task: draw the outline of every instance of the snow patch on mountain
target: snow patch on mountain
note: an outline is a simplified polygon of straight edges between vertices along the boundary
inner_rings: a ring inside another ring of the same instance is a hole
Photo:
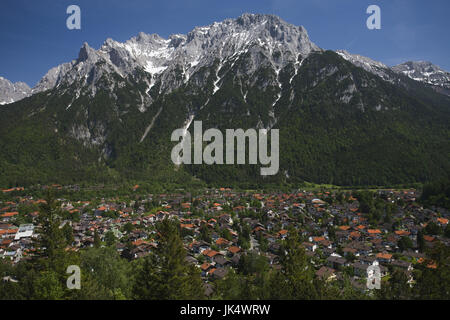
[[[426,83],[431,85],[440,87],[450,89],[450,73],[431,63],[426,61],[410,61],[392,67],[392,71],[403,74],[414,80]]]
[[[336,53],[346,60],[357,66],[362,68],[367,71],[377,75],[386,80],[391,80],[389,73],[390,68],[386,65],[380,62],[374,60],[370,58],[356,54],[352,54],[344,50],[337,50]]]
[[[283,67],[288,63],[296,61],[299,54],[306,57],[310,52],[322,50],[310,41],[306,31],[302,26],[294,26],[273,15],[245,14],[236,19],[227,19],[221,22],[216,22],[208,26],[196,27],[186,35],[176,34],[165,39],[156,34],[146,34],[142,32],[129,40],[123,43],[108,38],[98,50],[91,48],[87,43],[83,44],[77,59],[51,69],[39,82],[37,86],[33,89],[33,93],[44,91],[65,84],[69,85],[77,81],[85,85],[91,85],[92,95],[96,92],[95,84],[103,76],[115,72],[124,78],[140,69],[148,73],[151,77],[151,86],[161,79],[160,92],[169,92],[187,82],[193,74],[205,66],[211,66],[218,59],[221,64],[217,70],[217,77],[214,83],[214,94],[219,88],[219,81],[218,74],[224,63],[228,61],[236,61],[239,56],[248,52],[252,47],[257,46],[273,63],[279,69]],[[178,69],[183,71],[183,80],[179,81],[175,74]],[[282,59],[273,58],[272,55],[282,53]],[[253,69],[248,71],[255,71],[258,67],[256,62]]]

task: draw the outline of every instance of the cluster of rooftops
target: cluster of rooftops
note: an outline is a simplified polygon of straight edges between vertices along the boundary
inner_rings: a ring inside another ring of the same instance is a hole
[[[80,250],[94,245],[96,233],[104,245],[113,245],[122,256],[130,260],[144,257],[158,246],[155,224],[164,219],[174,219],[179,222],[181,234],[186,253],[186,261],[199,267],[205,282],[225,277],[230,269],[237,267],[242,256],[254,253],[265,257],[271,268],[281,268],[278,260],[280,245],[294,231],[300,236],[299,245],[303,247],[308,258],[316,269],[316,275],[329,281],[339,279],[345,273],[351,274],[355,286],[360,286],[367,275],[367,268],[372,265],[380,266],[382,275],[386,276],[392,268],[398,268],[407,273],[410,283],[414,281],[411,273],[415,265],[426,262],[429,269],[437,266],[418,250],[417,235],[427,224],[432,222],[444,228],[449,222],[450,212],[442,209],[425,209],[415,201],[418,195],[416,190],[377,190],[379,194],[383,193],[385,201],[395,202],[402,198],[404,206],[396,206],[392,217],[398,224],[382,222],[375,225],[360,211],[358,199],[350,193],[343,201],[336,201],[337,191],[313,191],[299,190],[289,193],[272,192],[262,193],[235,191],[229,188],[209,189],[201,193],[146,194],[135,196],[139,186],[134,186],[129,198],[86,199],[82,201],[59,200],[64,219],[60,225],[69,224],[72,228],[75,240],[68,246],[73,250]],[[0,257],[16,263],[33,253],[35,243],[38,211],[30,211],[44,201],[30,196],[20,196],[0,204]],[[425,245],[430,248],[438,241],[450,246],[450,239],[438,235],[434,236],[424,235]],[[403,237],[410,238],[412,247],[401,252],[397,242]],[[243,246],[241,229],[245,225],[250,232],[245,246]],[[107,243],[108,233],[114,235],[115,243]]]

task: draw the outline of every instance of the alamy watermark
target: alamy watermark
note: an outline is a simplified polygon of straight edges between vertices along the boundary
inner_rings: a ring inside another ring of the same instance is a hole
[[[377,29],[381,29],[381,10],[379,6],[377,5],[371,5],[367,8],[366,12],[367,14],[371,14],[368,18],[366,22],[367,28],[370,30]]]
[[[376,289],[380,289],[381,287],[381,271],[379,266],[377,265],[370,265],[367,269],[367,281],[366,285],[369,290]]]
[[[66,13],[71,15],[66,19],[66,25],[69,30],[77,29],[81,29],[81,10],[79,6],[77,5],[71,5],[67,7],[66,12]]]
[[[248,146],[248,163],[254,165],[259,164],[268,167],[260,167],[260,175],[274,175],[278,173],[279,167],[279,129],[270,129],[270,157],[268,154],[268,129],[259,129],[258,132],[254,129],[249,129],[245,131],[242,129],[226,129],[225,154],[224,160],[224,139],[221,131],[214,128],[206,130],[203,134],[202,121],[194,121],[193,162],[192,159],[192,142],[191,135],[187,129],[180,128],[173,131],[171,137],[171,141],[179,141],[179,143],[173,147],[171,154],[171,158],[174,164],[178,165],[183,164],[206,164],[210,165],[215,164],[246,164],[246,146]],[[205,146],[203,151],[203,142],[211,142]],[[235,163],[235,152],[237,158]]]
[[[75,265],[71,265],[67,267],[66,273],[71,274],[67,279],[66,284],[67,288],[71,290],[76,289],[81,289],[81,270],[79,266]]]

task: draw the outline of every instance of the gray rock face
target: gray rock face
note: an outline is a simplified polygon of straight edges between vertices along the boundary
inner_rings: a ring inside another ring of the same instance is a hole
[[[187,88],[194,94],[208,90],[206,100],[201,102],[202,106],[188,106],[185,115],[187,129],[196,114],[206,106],[212,97],[221,87],[231,73],[240,81],[245,78],[246,83],[241,86],[242,93],[245,100],[249,87],[265,88],[270,86],[274,91],[269,116],[264,125],[270,127],[277,121],[274,108],[281,96],[282,87],[279,74],[283,68],[290,64],[295,68],[291,81],[297,73],[302,61],[311,53],[322,50],[309,40],[306,30],[300,26],[294,26],[273,15],[245,14],[236,19],[228,19],[203,27],[197,27],[187,34],[174,34],[165,39],[156,34],[146,34],[142,32],[123,43],[108,38],[98,50],[91,48],[87,43],[83,44],[76,59],[53,68],[41,79],[32,92],[36,93],[56,88],[53,94],[61,96],[68,93],[71,98],[64,110],[69,110],[74,105],[82,116],[69,132],[71,136],[89,146],[106,146],[105,141],[107,122],[99,120],[94,126],[85,109],[79,108],[77,102],[86,96],[93,97],[101,90],[109,94],[111,101],[116,101],[118,89],[134,84],[130,91],[130,95],[135,95],[137,108],[142,113],[146,112],[157,98],[182,87]],[[149,123],[139,141],[143,141],[163,110],[159,109]],[[120,106],[112,104],[111,108],[121,122],[121,115],[129,110],[116,111],[127,106]],[[105,148],[105,155],[111,153]],[[267,72],[261,73],[262,67]]]
[[[75,62],[68,62],[70,63],[65,63],[53,68],[48,71],[46,75],[42,78],[32,90],[34,95],[34,93],[36,93],[48,90],[54,88],[57,84],[61,82],[67,72],[73,67],[74,63]]]
[[[418,61],[411,61],[392,67],[392,70],[398,73],[401,73],[405,75],[414,80],[422,82],[447,89],[450,89],[450,73],[431,63],[432,62]]]
[[[27,84],[23,82],[19,82],[13,83],[6,79],[0,76],[0,105],[12,103],[22,99],[30,95],[31,93],[31,88]]]
[[[363,56],[349,53],[344,50],[335,51],[342,57],[353,64],[381,77],[385,80],[390,82],[399,81],[395,74],[402,74],[412,79],[432,86],[439,92],[450,95],[450,73],[431,63],[432,62],[418,61],[411,61],[400,64],[396,66],[390,67],[387,66],[382,63]]]
[[[108,38],[98,50],[91,48],[87,43],[83,44],[77,60],[63,64],[52,69],[44,76],[33,90],[33,93],[47,90],[63,84],[78,82],[91,87],[91,93],[95,94],[95,83],[104,75],[114,72],[125,78],[138,69],[145,71],[150,77],[148,92],[158,81],[161,81],[160,92],[168,92],[187,82],[194,73],[203,67],[218,63],[218,71],[227,62],[231,63],[241,55],[247,53],[251,54],[255,63],[251,64],[248,71],[251,75],[259,66],[257,62],[261,53],[267,57],[275,70],[279,70],[288,63],[297,61],[299,55],[306,56],[313,51],[322,50],[311,42],[305,29],[301,26],[294,26],[273,15],[245,14],[236,19],[229,19],[204,27],[197,27],[186,35],[175,34],[166,39],[154,34],[140,33],[123,44]],[[176,76],[176,70],[182,70],[182,79]]]
[[[384,64],[380,62],[374,60],[360,55],[350,53],[344,50],[335,51],[342,57],[353,64],[366,70],[367,71],[377,75],[386,80],[390,80],[389,72],[390,68]]]
[[[302,60],[312,52],[323,50],[310,41],[306,30],[301,26],[291,25],[275,15],[245,14],[236,19],[228,19],[202,27],[197,27],[187,34],[174,34],[165,39],[156,34],[146,34],[142,32],[123,43],[108,38],[97,51],[84,42],[79,52],[78,58],[50,69],[32,90],[20,83],[14,85],[3,80],[0,86],[0,103],[10,103],[29,95],[62,86],[68,87],[76,82],[75,99],[84,94],[95,95],[99,88],[108,89],[111,93],[114,88],[123,86],[128,77],[141,70],[148,86],[141,100],[152,101],[150,94],[151,89],[158,84],[156,94],[163,94],[171,92],[189,82],[200,88],[204,86],[210,73],[215,77],[213,95],[220,87],[224,69],[230,69],[241,56],[245,55],[250,57],[244,70],[236,71],[251,76],[262,67],[267,67],[273,70],[277,78],[280,71],[290,63],[294,64],[296,74]],[[389,82],[399,81],[395,73],[405,74],[415,80],[434,85],[450,92],[450,74],[430,63],[420,62],[409,62],[392,68],[369,58],[339,50],[338,54],[355,65],[379,76]],[[279,79],[268,79],[268,84],[275,84],[279,87]],[[210,70],[200,75],[198,71],[206,67]],[[103,77],[110,80],[99,83]]]

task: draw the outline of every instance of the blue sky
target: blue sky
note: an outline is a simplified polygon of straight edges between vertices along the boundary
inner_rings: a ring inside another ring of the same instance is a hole
[[[410,60],[429,60],[450,72],[450,56],[449,25],[450,1],[446,0],[425,1],[421,0],[241,0],[182,0],[178,1],[166,0],[93,0],[87,1],[65,0],[0,0],[0,75],[14,82],[23,80],[32,87],[51,67],[75,59],[83,42],[87,42],[97,50],[107,37],[120,41],[124,41],[141,32],[156,33],[164,37],[174,33],[187,33],[195,27],[205,25],[228,18],[234,18],[246,12],[276,14],[288,22],[297,25],[303,25],[308,31],[311,40],[324,49],[345,49],[352,53],[364,55],[391,65]],[[66,8],[72,4],[80,5],[81,11],[81,30],[67,30],[66,25]],[[366,10],[371,3],[381,7],[381,30],[368,30],[366,26],[367,15]]]

